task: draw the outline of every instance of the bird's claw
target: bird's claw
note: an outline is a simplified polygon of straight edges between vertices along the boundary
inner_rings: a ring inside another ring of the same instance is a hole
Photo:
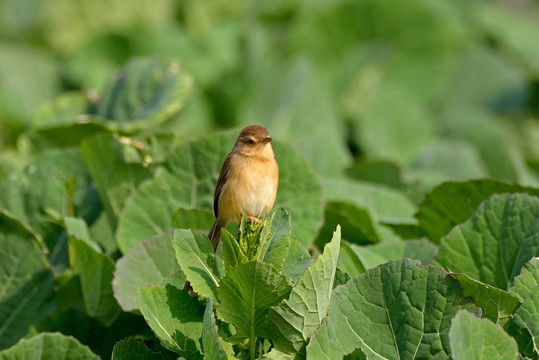
[[[260,224],[260,219],[257,218],[253,216],[247,216],[247,221],[251,222],[252,223]]]

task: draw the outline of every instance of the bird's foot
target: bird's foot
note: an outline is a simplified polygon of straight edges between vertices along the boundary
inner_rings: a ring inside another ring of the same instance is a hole
[[[253,216],[247,216],[247,221],[252,222],[250,223],[255,223],[260,224],[260,219],[257,218]]]

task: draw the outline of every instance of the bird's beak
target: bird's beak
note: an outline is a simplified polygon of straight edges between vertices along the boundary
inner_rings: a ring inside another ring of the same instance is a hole
[[[272,140],[272,138],[270,137],[266,137],[268,138],[264,138],[262,142],[265,144],[271,142]]]

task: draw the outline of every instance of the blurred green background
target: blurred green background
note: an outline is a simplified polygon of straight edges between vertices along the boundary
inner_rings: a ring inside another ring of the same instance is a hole
[[[0,5],[0,148],[5,152],[25,153],[25,134],[32,126],[32,115],[40,105],[67,91],[82,91],[90,98],[96,98],[112,75],[129,59],[139,56],[158,56],[180,60],[181,69],[191,74],[195,85],[184,110],[157,130],[195,137],[220,129],[255,123],[267,126],[274,137],[300,150],[321,177],[340,177],[345,171],[354,179],[381,182],[400,189],[405,183],[411,197],[418,200],[425,191],[442,181],[489,177],[539,186],[539,17],[537,1],[471,1],[285,0],[182,0],[114,0],[1,0]]]

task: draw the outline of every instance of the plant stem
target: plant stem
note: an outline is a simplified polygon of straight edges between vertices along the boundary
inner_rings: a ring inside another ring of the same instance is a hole
[[[250,360],[255,360],[256,346],[256,340],[254,330],[254,326],[252,326],[251,329],[249,342],[250,352]]]

